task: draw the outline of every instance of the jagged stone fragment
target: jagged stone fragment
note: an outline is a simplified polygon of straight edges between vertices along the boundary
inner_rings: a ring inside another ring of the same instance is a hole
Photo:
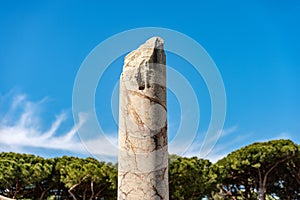
[[[119,136],[118,186],[118,200],[169,200],[168,181],[168,160],[167,137],[166,82],[166,58],[164,50],[164,43],[162,39],[158,37],[153,37],[147,41],[137,49],[127,55],[125,58],[123,69],[120,80]]]

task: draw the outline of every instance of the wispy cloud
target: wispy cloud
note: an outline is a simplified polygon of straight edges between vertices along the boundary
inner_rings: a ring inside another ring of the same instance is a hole
[[[215,134],[210,135],[210,137],[207,137],[206,143],[207,141],[208,145],[203,144],[203,137],[196,137],[191,146],[181,155],[189,157],[195,156],[208,159],[213,162],[215,162],[221,158],[225,156],[232,150],[232,146],[229,144],[224,143],[222,146],[218,145],[217,142],[222,139],[226,138],[226,137],[236,133],[238,130],[238,126],[234,125],[234,126],[220,130]],[[179,149],[181,145],[179,143],[178,147]],[[201,135],[205,135],[203,134],[198,134]]]
[[[280,133],[276,135],[272,138],[270,140],[286,139],[289,139],[294,140],[292,136],[293,135],[287,132],[280,132]]]
[[[44,152],[60,151],[61,155],[67,152],[72,155],[83,155],[88,156],[92,155],[103,160],[116,162],[117,158],[117,150],[118,138],[116,133],[101,135],[94,134],[92,139],[82,142],[78,136],[77,132],[77,128],[84,127],[89,118],[87,113],[80,113],[79,120],[77,126],[71,126],[67,131],[65,124],[69,119],[71,114],[65,111],[60,112],[48,125],[44,123],[41,111],[46,106],[47,98],[35,102],[28,100],[27,94],[17,94],[11,93],[10,95],[0,96],[0,105],[8,105],[6,108],[0,107],[0,151],[10,151],[28,153],[35,153],[33,149],[39,149],[36,151],[40,153],[40,149],[44,149]],[[234,150],[257,141],[264,141],[263,136],[251,133],[243,134],[239,134],[238,126],[235,125],[221,130],[207,138],[206,143],[213,144],[213,148],[209,145],[203,145],[203,133],[190,138],[190,140],[181,140],[171,141],[169,148],[170,153],[188,157],[195,156],[206,158],[213,162],[215,162]],[[292,135],[287,132],[281,132],[268,139],[292,139]],[[2,101],[10,101],[5,103]]]
[[[169,150],[171,154],[177,154],[183,156],[191,157],[194,156],[207,158],[211,160],[213,157],[213,160],[217,159],[222,157],[224,152],[220,154],[217,153],[215,144],[216,144],[218,140],[236,132],[239,129],[236,125],[222,130],[219,130],[216,134],[212,134],[206,137],[206,144],[203,144],[203,138],[202,136],[206,134],[204,133],[195,135],[193,139],[191,137],[189,141],[185,140],[181,140],[176,142],[176,144],[172,141],[171,145],[169,146]]]
[[[65,122],[70,118],[70,113],[63,111],[50,123],[49,128],[45,130],[43,126],[42,117],[40,113],[41,107],[45,106],[45,99],[37,102],[30,101],[25,94],[18,94],[11,98],[1,98],[1,101],[5,101],[12,100],[9,107],[6,111],[0,110],[3,116],[0,120],[0,151],[9,151],[29,153],[30,148],[30,153],[34,153],[31,148],[50,150],[66,151],[75,155],[79,154],[84,155],[96,154],[98,152],[87,152],[84,146],[77,135],[77,128],[80,128],[86,121],[85,115],[79,116],[79,121],[77,125],[64,132],[61,131],[61,127],[63,127]],[[97,150],[102,153],[102,156],[114,157],[118,156],[116,152],[112,153],[106,151],[105,144],[101,144],[101,138],[97,138],[97,139],[85,142],[85,145],[92,145],[97,146]],[[112,137],[109,139],[113,142],[117,142],[116,138]]]
[[[3,145],[10,146],[10,150],[14,150],[14,148],[27,147],[25,146],[36,147],[58,149],[65,150],[78,151],[82,151],[80,146],[73,144],[79,142],[75,139],[74,135],[76,131],[74,127],[67,132],[62,134],[56,135],[58,129],[67,118],[67,113],[63,112],[56,117],[51,126],[49,130],[43,131],[41,120],[38,110],[41,105],[42,107],[42,101],[36,102],[28,101],[25,94],[21,94],[14,97],[10,108],[6,112],[4,116],[0,121],[0,144]]]
[[[204,158],[208,159],[212,162],[214,163],[226,156],[233,151],[234,151],[247,145],[249,145],[255,142],[263,142],[271,140],[284,139],[291,139],[292,141],[292,134],[285,132],[283,132],[276,134],[275,133],[273,138],[266,138],[262,139],[263,136],[258,134],[254,134],[253,132],[249,132],[242,134],[239,131],[238,127],[237,126],[233,126],[223,130],[220,138],[219,139],[220,143],[219,141],[214,147]],[[201,146],[201,142],[200,141],[196,141],[189,150],[188,152],[187,150],[186,156],[195,156],[202,157],[200,152],[199,154],[199,147]]]

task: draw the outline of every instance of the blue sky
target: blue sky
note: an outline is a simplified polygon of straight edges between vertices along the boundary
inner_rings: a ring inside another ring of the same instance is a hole
[[[227,101],[226,121],[220,138],[214,149],[207,158],[215,160],[238,148],[253,142],[281,138],[289,138],[300,144],[300,81],[299,77],[300,73],[300,3],[296,1],[213,1],[170,2],[164,1],[154,1],[150,3],[139,1],[121,1],[117,3],[96,1],[1,1],[0,14],[0,151],[11,151],[32,153],[48,157],[64,155],[90,156],[90,154],[83,148],[77,135],[72,116],[72,91],[77,72],[83,61],[98,44],[113,35],[133,28],[152,27],[161,27],[175,30],[187,35],[202,45],[217,65],[225,86]],[[195,76],[188,63],[177,56],[167,52],[167,64],[181,72],[193,87],[200,102],[201,118],[199,130],[193,145],[186,153],[187,156],[198,155],[202,139],[209,122],[211,114],[209,96],[206,86],[201,77]],[[97,88],[96,101],[96,110],[104,130],[113,143],[116,144],[117,128],[110,109],[110,100],[113,88],[121,72],[123,57],[116,59],[106,71]],[[169,131],[171,140],[177,130],[184,111],[180,111],[180,107],[175,95],[168,91]],[[106,149],[109,153],[104,157],[111,158],[116,152]],[[105,143],[100,145],[105,149]]]

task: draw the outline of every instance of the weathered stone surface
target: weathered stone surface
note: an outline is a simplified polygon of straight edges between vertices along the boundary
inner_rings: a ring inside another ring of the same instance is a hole
[[[118,200],[155,200],[160,199],[169,200],[168,181],[168,161],[167,138],[167,122],[166,99],[166,59],[163,47],[163,40],[157,37],[153,37],[134,51],[128,54],[125,58],[122,74],[120,80],[120,101],[119,124],[119,141]]]

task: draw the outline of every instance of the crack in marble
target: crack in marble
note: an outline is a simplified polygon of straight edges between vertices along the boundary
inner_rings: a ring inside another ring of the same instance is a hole
[[[139,92],[131,90],[128,90],[129,93],[133,95],[136,95],[143,98],[150,100],[150,102],[153,102],[160,105],[161,106],[165,109],[166,112],[167,110],[166,105],[165,105],[162,103],[160,102],[162,101],[153,97],[148,96]]]
[[[167,115],[165,77],[165,54],[163,50],[163,43],[162,39],[154,37],[139,48],[126,56],[120,82],[120,112],[119,145],[118,196],[118,200],[169,200],[168,181],[168,168],[167,119]],[[160,63],[163,65],[155,65]]]
[[[160,199],[164,199],[159,193],[156,187],[153,185],[153,188],[155,192],[155,195],[159,197]]]

